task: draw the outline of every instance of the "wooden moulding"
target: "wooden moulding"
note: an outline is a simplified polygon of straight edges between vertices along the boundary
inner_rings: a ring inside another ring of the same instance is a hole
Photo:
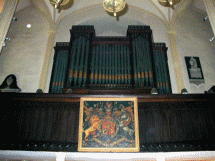
[[[152,88],[144,88],[130,89],[132,88],[128,89],[124,88],[120,89],[110,89],[94,88],[73,88],[71,89],[73,94],[92,94],[92,95],[96,94],[100,95],[100,94],[104,95],[105,94],[115,95],[130,94],[150,94]],[[65,88],[64,90],[63,88],[63,93],[66,93],[68,89],[69,88]]]

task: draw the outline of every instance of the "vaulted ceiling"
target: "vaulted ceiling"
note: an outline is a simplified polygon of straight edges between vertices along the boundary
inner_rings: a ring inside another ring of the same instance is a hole
[[[54,9],[53,5],[47,0],[19,0],[19,2],[16,11],[17,14],[21,12],[25,9],[31,6],[35,7],[47,20],[51,29],[56,29],[62,21],[71,21],[71,25],[78,24],[90,24],[98,26],[95,31],[103,30],[101,33],[108,29],[116,30],[115,33],[121,33],[118,35],[124,35],[119,31],[121,26],[126,26],[129,24],[133,25],[134,24],[138,24],[140,25],[144,23],[144,19],[147,19],[148,14],[149,15],[154,17],[161,22],[169,29],[174,26],[176,20],[190,8],[193,8],[201,12],[206,15],[206,11],[203,0],[181,0],[174,8],[174,9],[166,7],[161,6],[157,0],[126,0],[127,4],[126,9],[120,13],[118,19],[107,13],[104,9],[102,4],[103,0],[71,0],[72,2],[71,6],[65,10],[60,10]],[[125,22],[126,20],[126,24],[122,24]]]

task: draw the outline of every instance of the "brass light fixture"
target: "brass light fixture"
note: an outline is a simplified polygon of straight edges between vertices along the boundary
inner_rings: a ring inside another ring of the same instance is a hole
[[[161,5],[165,7],[169,7],[174,8],[174,4],[175,5],[179,2],[181,1],[179,0],[158,0]]]
[[[122,10],[125,8],[126,4],[125,0],[103,0],[103,6],[105,10],[109,12],[114,13],[115,18],[117,14],[117,12],[123,11]]]
[[[70,2],[71,4],[71,0],[49,0],[52,5],[54,5],[55,8],[58,9],[61,7],[61,8],[67,6]]]

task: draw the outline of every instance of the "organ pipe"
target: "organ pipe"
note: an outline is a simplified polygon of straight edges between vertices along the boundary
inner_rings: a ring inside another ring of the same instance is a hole
[[[136,46],[134,41],[132,42],[133,54],[133,61],[134,75],[135,86],[138,87],[137,82],[137,77],[138,79],[137,74],[137,68],[136,55]],[[133,33],[132,37],[132,41],[135,37],[135,36]]]
[[[76,52],[77,44],[78,40],[76,39],[74,39],[72,44],[71,55],[71,62],[69,68],[70,68],[69,72],[68,76],[69,74],[68,84],[66,85],[70,87],[71,85],[72,87],[72,83],[74,76],[74,68],[75,60]]]
[[[93,87],[95,76],[94,77],[95,73],[95,62],[96,56],[95,57],[96,53],[95,55],[96,51],[96,50],[97,49],[93,48],[92,57],[91,70],[90,83],[91,81],[91,87]]]
[[[63,88],[64,88],[64,83],[66,74],[66,70],[68,58],[68,51],[62,50],[64,51],[58,51],[58,54],[56,56],[55,61],[56,59],[55,68],[53,69],[55,72],[55,73],[52,78],[52,83],[53,81],[51,91],[53,93],[61,93]]]
[[[115,85],[117,88],[118,81],[119,83],[118,78],[118,74],[119,76],[118,69],[118,56],[117,49],[118,51],[118,47],[116,44],[114,52],[115,54],[115,67],[114,65],[115,71]]]
[[[79,68],[78,67],[79,71],[78,81],[78,85],[80,88],[82,84],[80,83],[82,83],[83,75],[84,61],[85,56],[84,58],[85,50],[85,41],[83,37],[82,38],[81,45],[80,49],[81,47],[81,51],[80,56],[81,54],[80,59],[80,64],[78,64]]]
[[[85,61],[84,65],[85,63],[84,68],[84,75],[83,86],[86,86],[87,76],[88,63],[89,55],[90,42],[88,41],[90,41],[89,38],[90,38],[88,34],[87,38],[86,42],[87,40],[86,47]]]
[[[82,39],[80,36],[78,39],[77,53],[76,56],[75,68],[74,79],[74,86],[77,86],[78,73],[79,69],[79,64],[81,52],[81,47]]]
[[[100,44],[99,47],[98,46],[99,50],[98,54],[99,52],[98,57],[98,68],[99,70],[98,69],[99,75],[98,73],[99,85],[98,84],[99,88],[101,86],[102,72],[102,47]]]
[[[105,83],[106,79],[104,78],[106,78],[105,73],[106,75],[105,71],[106,73],[105,68],[107,66],[105,58],[106,56],[105,50],[105,46],[103,44],[102,46],[102,64],[103,62],[102,67],[102,86],[105,87]]]
[[[97,86],[98,76],[98,71],[99,57],[99,46],[97,46],[96,49],[96,60],[95,71],[96,69],[95,74],[95,86]]]
[[[113,54],[115,54],[115,52],[110,52],[109,54],[111,59],[111,63],[110,61],[111,67],[111,85],[112,89],[114,86],[115,80],[114,82],[115,76],[114,62],[115,60],[113,58]],[[115,45],[112,45],[111,49],[113,49],[110,51],[114,51]]]
[[[105,45],[105,57],[106,63],[105,70],[106,68],[105,72],[106,71],[105,75],[106,83],[105,87],[108,87],[109,81],[108,76],[109,72],[109,68],[107,67],[109,67],[108,54],[108,45]]]

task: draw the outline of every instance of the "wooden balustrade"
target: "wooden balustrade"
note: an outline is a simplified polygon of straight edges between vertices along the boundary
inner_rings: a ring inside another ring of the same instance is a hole
[[[213,138],[215,134],[214,103],[214,94],[184,95],[149,95],[135,94],[116,95],[110,94],[106,95],[90,94],[36,94],[20,93],[16,94],[8,93],[0,93],[2,108],[0,124],[2,129],[0,145],[0,150],[21,150],[56,151],[77,151],[78,130],[79,118],[79,102],[81,97],[125,97],[133,96],[138,97],[139,129],[141,151],[182,151],[205,150],[215,150],[215,143]]]

